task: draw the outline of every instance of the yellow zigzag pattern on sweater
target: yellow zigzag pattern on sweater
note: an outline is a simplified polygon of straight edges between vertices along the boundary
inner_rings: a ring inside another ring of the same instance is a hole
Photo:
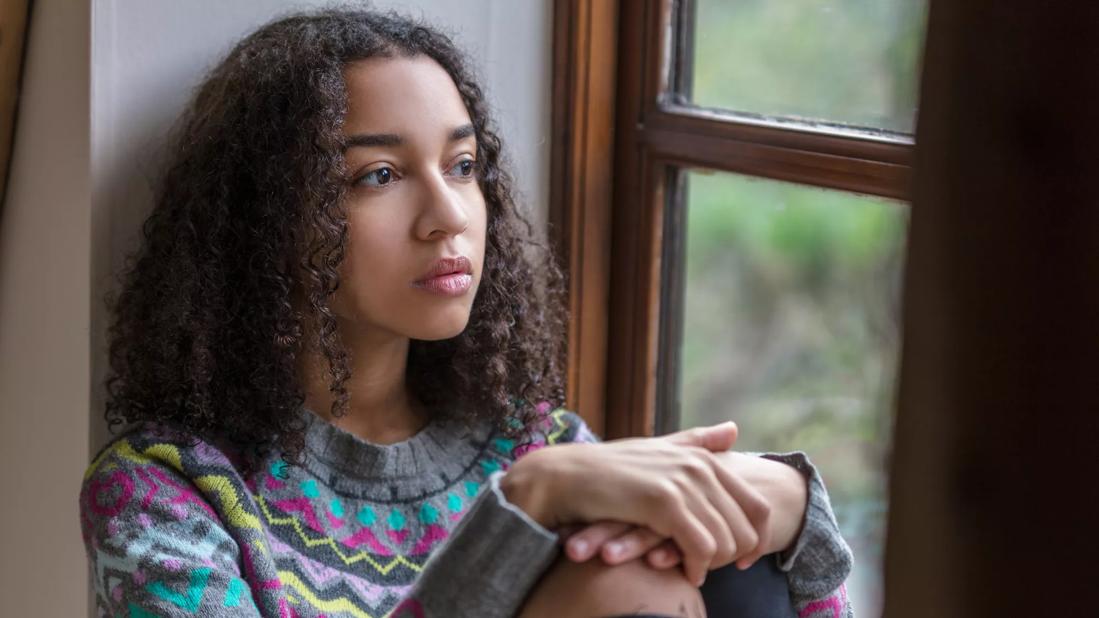
[[[235,488],[230,480],[226,476],[208,475],[194,479],[195,484],[205,492],[217,494],[221,500],[226,521],[235,527],[262,530],[261,524],[258,518],[243,507]]]
[[[184,472],[179,451],[175,446],[168,444],[155,444],[147,448],[142,452],[136,451],[128,440],[124,439],[117,442],[109,448],[103,451],[89,466],[85,472],[84,480],[89,479],[104,461],[111,455],[115,455],[138,464],[147,464],[159,462],[166,463],[179,472]]]
[[[328,612],[346,612],[357,618],[373,618],[362,610],[351,601],[344,597],[328,600],[323,600],[318,597],[298,578],[296,574],[290,571],[281,570],[277,572],[281,583],[293,588],[296,592],[317,609]]]
[[[256,494],[256,500],[269,523],[276,525],[291,525],[299,537],[306,546],[311,548],[320,545],[327,545],[348,567],[360,561],[365,561],[381,574],[386,575],[398,565],[403,565],[417,573],[422,572],[422,567],[408,560],[404,556],[398,555],[389,562],[383,565],[372,558],[368,553],[361,551],[351,556],[344,555],[332,537],[311,538],[305,533],[299,521],[293,517],[277,517],[272,514],[262,496]]]
[[[553,419],[557,425],[557,429],[547,437],[547,444],[556,444],[557,440],[567,431],[568,426],[561,418],[568,412],[564,408],[560,408],[551,413]]]
[[[220,498],[227,523],[238,528],[261,530],[262,526],[258,518],[245,509],[235,488],[228,477],[217,475],[209,475],[193,479],[196,486],[206,493],[216,495]],[[121,440],[94,460],[85,473],[85,480],[92,475],[108,455],[112,454],[141,465],[160,463],[165,463],[182,474],[183,468],[179,449],[173,445],[162,443],[152,445],[139,453],[128,440]]]
[[[332,538],[327,536],[315,539],[308,536],[297,519],[291,516],[285,517],[277,517],[271,513],[264,498],[256,494],[255,498],[268,522],[275,525],[289,525],[294,529],[298,536],[306,546],[311,548],[320,545],[327,545],[348,566],[360,561],[365,561],[381,574],[386,575],[394,568],[399,565],[403,565],[418,573],[422,571],[422,567],[407,560],[404,556],[398,555],[392,560],[384,565],[376,561],[367,552],[359,552],[351,556],[344,554]],[[551,413],[556,426],[554,431],[547,438],[547,444],[554,444],[568,429],[568,425],[563,419],[568,410],[560,408]]]
[[[266,519],[273,525],[290,525],[308,548],[326,544],[348,566],[364,560],[381,574],[386,575],[398,565],[402,565],[418,573],[422,571],[422,567],[399,555],[383,565],[362,550],[350,556],[342,552],[331,537],[311,538],[305,533],[299,521],[293,517],[277,517],[272,514],[262,496],[256,495],[256,499]],[[217,495],[221,501],[227,522],[235,527],[257,530],[262,530],[261,522],[254,514],[248,513],[231,481],[226,476],[208,475],[194,479],[195,484],[206,493]],[[161,443],[152,445],[140,453],[125,439],[117,442],[98,456],[89,466],[84,475],[85,480],[91,477],[109,455],[117,455],[122,458],[139,464],[166,463],[179,472],[184,473],[179,449],[173,445]],[[550,413],[556,426],[553,432],[547,436],[547,444],[554,444],[569,429],[563,418],[567,411],[562,408]],[[266,553],[265,548],[260,546],[261,553]]]

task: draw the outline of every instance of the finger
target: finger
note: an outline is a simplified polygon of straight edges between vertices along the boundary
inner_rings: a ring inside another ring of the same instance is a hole
[[[610,521],[604,521],[587,526],[570,536],[565,544],[565,554],[575,562],[584,562],[596,554],[606,542],[619,536],[634,526],[630,524]]]
[[[662,438],[677,445],[702,447],[710,451],[717,452],[726,451],[732,448],[738,437],[738,427],[733,421],[726,422],[711,426],[692,428],[664,436]]]
[[[725,466],[725,461],[715,458],[714,470],[718,479],[731,497],[736,503],[739,510],[756,535],[754,546],[750,546],[751,536],[744,529],[745,521],[738,518],[732,520],[732,525],[742,536],[738,537],[744,541],[741,554],[737,559],[738,568],[746,568],[761,557],[769,545],[772,532],[770,503],[750,484]]]
[[[611,565],[621,564],[642,556],[663,543],[667,537],[646,527],[635,527],[626,531],[603,545],[601,551],[601,556],[606,564]]]
[[[702,455],[710,469],[710,473],[704,477],[707,482],[704,486],[707,493],[707,498],[727,527],[733,543],[719,546],[711,568],[722,567],[755,550],[759,543],[760,533],[751,522],[736,498],[745,495],[750,502],[753,498],[742,491],[742,486],[749,487],[739,476],[724,467],[724,462],[712,454],[706,453]]]
[[[732,562],[735,558],[739,543],[732,526],[735,522],[744,534],[746,518],[717,476],[717,468],[722,465],[713,454],[698,447],[687,447],[682,454],[685,459],[676,478],[683,492],[688,507],[708,530],[716,542],[715,550],[707,569],[713,569]],[[755,532],[748,526],[747,532],[754,542]]]
[[[710,496],[724,492],[715,474],[715,466],[705,458],[709,453],[696,447],[689,447],[678,454],[681,459],[672,480],[672,499],[664,501],[661,506],[666,514],[665,522],[671,522],[671,528],[649,525],[653,530],[672,537],[679,547],[685,574],[694,585],[700,586],[713,563],[715,555],[728,556],[735,552],[735,541],[727,524],[711,503]]]
[[[758,544],[759,535],[741,508],[723,489],[719,489],[715,495],[710,496],[711,504],[719,519],[724,525],[723,533],[729,535],[724,544],[720,544],[715,554],[711,569],[722,567],[755,550]]]
[[[659,570],[667,569],[678,565],[681,561],[681,555],[675,544],[669,540],[666,540],[657,547],[649,552],[646,557],[647,561],[650,566]]]
[[[709,565],[716,550],[716,542],[709,530],[696,516],[694,511],[687,508],[687,504],[682,500],[677,504],[670,506],[666,520],[670,525],[664,529],[657,528],[657,532],[663,532],[672,538],[680,549],[683,558],[682,565],[686,576],[695,586],[701,586],[704,581]]]
[[[715,542],[714,550],[706,566],[707,571],[717,568],[733,561],[733,557],[737,555],[738,544],[729,523],[715,505],[716,501],[723,499],[732,504],[732,508],[736,508],[734,504],[714,478],[711,482],[698,488],[698,492],[687,499],[692,511],[698,519],[707,529]]]
[[[760,534],[749,520],[737,502],[726,494],[715,500],[716,506],[727,525],[731,535],[735,542],[735,546],[731,547],[729,553],[716,555],[712,568],[722,567],[754,552],[759,546]]]

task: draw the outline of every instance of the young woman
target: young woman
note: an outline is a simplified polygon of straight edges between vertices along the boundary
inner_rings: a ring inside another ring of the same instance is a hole
[[[731,423],[663,437],[599,443],[576,414],[561,410],[563,315],[560,274],[516,206],[484,99],[461,54],[438,31],[398,16],[331,9],[277,20],[246,38],[209,74],[180,121],[142,240],[113,306],[107,420],[128,428],[89,465],[79,512],[102,616],[499,616],[724,615],[768,584],[728,594],[762,567],[780,574],[783,592],[753,609],[776,615],[850,616],[843,585],[852,557],[838,533],[820,477],[802,454],[757,457],[731,451],[736,429]]]

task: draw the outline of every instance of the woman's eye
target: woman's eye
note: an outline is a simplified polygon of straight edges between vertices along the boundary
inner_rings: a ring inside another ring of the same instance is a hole
[[[466,159],[457,163],[451,168],[450,173],[461,177],[469,177],[473,176],[476,169],[476,162],[472,159]]]
[[[369,172],[359,178],[356,184],[379,187],[390,184],[395,178],[394,169],[387,167],[383,167]]]

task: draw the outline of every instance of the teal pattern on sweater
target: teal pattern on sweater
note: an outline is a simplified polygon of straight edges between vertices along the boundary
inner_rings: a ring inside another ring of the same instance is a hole
[[[497,486],[498,477],[526,452],[556,443],[597,440],[578,416],[565,410],[545,410],[530,443],[520,444],[485,428],[471,428],[452,422],[433,422],[407,442],[378,446],[361,440],[307,412],[306,446],[301,467],[288,465],[275,455],[246,477],[233,451],[166,430],[147,426],[116,439],[88,466],[80,501],[80,518],[100,616],[155,616],[376,617],[390,614],[404,616],[510,616],[558,553],[556,537],[507,503]],[[791,591],[824,584],[819,572],[791,570]],[[833,593],[805,598],[822,609],[842,594],[843,570]],[[807,525],[803,535],[839,536],[825,525]]]

